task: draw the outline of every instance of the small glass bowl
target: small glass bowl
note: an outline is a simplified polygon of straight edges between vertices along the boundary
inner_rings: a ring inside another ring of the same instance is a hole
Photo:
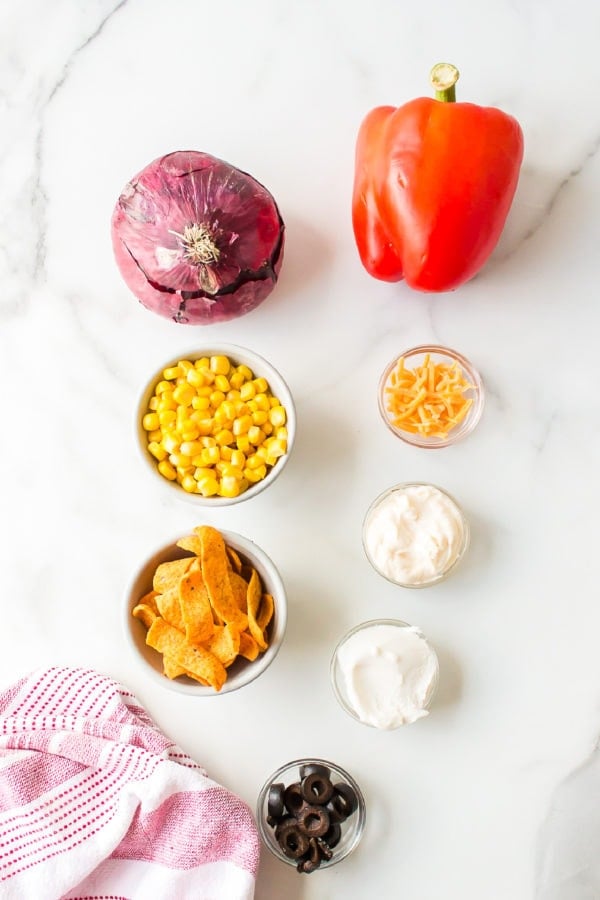
[[[347,695],[345,681],[339,662],[339,653],[344,644],[358,632],[374,627],[384,625],[401,628],[412,628],[408,623],[395,619],[374,619],[359,624],[351,629],[341,638],[334,651],[330,666],[330,675],[333,691],[338,702],[344,711],[360,724],[373,728],[378,728],[371,723],[362,720]],[[419,630],[420,635],[433,655],[435,663],[435,671],[432,683],[424,704],[422,708],[426,710],[430,707],[437,690],[439,682],[439,661],[435,650]],[[404,726],[400,724],[389,730],[394,730]]]
[[[262,840],[274,856],[286,864],[297,867],[297,861],[286,856],[275,838],[275,830],[267,823],[268,809],[268,796],[271,785],[281,782],[286,786],[300,780],[300,767],[304,765],[317,764],[330,768],[332,783],[344,782],[352,786],[358,801],[357,809],[341,823],[341,839],[333,849],[333,854],[330,860],[323,860],[318,869],[330,868],[345,859],[357,846],[362,838],[366,821],[366,805],[362,792],[353,777],[341,767],[329,761],[316,758],[305,758],[289,762],[279,768],[267,779],[260,792],[257,803],[257,820]]]
[[[467,551],[470,541],[470,531],[469,524],[460,506],[454,497],[438,486],[423,482],[404,482],[391,487],[376,497],[369,507],[364,519],[362,531],[362,543],[366,557],[376,571],[383,577],[391,583],[406,588],[418,589],[431,586],[444,580],[455,570]],[[449,565],[430,579],[416,583],[405,582],[395,579],[382,570],[377,564],[370,553],[367,538],[367,533],[371,517],[381,503],[394,493],[403,491],[413,487],[428,487],[437,490],[449,500],[456,509],[462,525],[462,537],[460,546],[456,555]]]
[[[434,345],[419,345],[396,356],[385,369],[380,379],[378,390],[378,406],[383,421],[392,433],[407,443],[417,447],[431,449],[448,447],[467,436],[475,427],[479,421],[484,408],[484,387],[480,375],[468,359],[452,349]],[[424,435],[403,430],[391,421],[386,405],[386,390],[391,376],[397,365],[400,358],[404,358],[407,368],[413,368],[423,363],[428,354],[435,363],[453,364],[457,363],[472,388],[464,392],[464,397],[473,401],[464,419],[450,431],[445,438]]]

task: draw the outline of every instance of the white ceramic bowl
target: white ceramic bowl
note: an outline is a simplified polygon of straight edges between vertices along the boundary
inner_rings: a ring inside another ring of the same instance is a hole
[[[175,496],[200,506],[213,507],[223,507],[250,499],[265,490],[281,473],[288,460],[294,443],[296,428],[296,417],[293,399],[287,383],[276,369],[264,358],[248,349],[231,344],[202,345],[189,352],[184,352],[162,364],[141,391],[136,411],[136,439],[144,462],[155,479],[162,484],[171,496]],[[277,397],[286,411],[287,445],[287,453],[281,456],[273,467],[269,469],[265,478],[249,487],[239,495],[231,498],[215,496],[205,497],[200,494],[187,492],[175,481],[170,481],[158,472],[157,461],[147,449],[147,434],[142,425],[143,417],[148,410],[148,405],[156,386],[162,379],[164,370],[177,364],[179,360],[187,359],[193,362],[203,357],[210,357],[217,355],[227,356],[236,365],[246,365],[251,369],[255,377],[263,377],[267,380],[271,394]]]
[[[153,574],[160,563],[193,555],[177,546],[175,542],[179,537],[159,549],[146,560],[135,575],[127,591],[124,604],[124,624],[125,634],[133,653],[151,681],[163,687],[195,697],[215,697],[234,691],[252,682],[266,671],[279,651],[285,634],[287,618],[287,601],[284,586],[277,569],[265,552],[249,539],[235,533],[221,530],[225,542],[254,567],[260,576],[264,591],[271,594],[274,600],[274,614],[269,627],[269,647],[252,662],[240,657],[228,668],[228,678],[219,692],[208,686],[203,685],[186,676],[171,680],[164,675],[162,669],[162,655],[145,643],[146,629],[142,622],[132,615],[133,608],[145,594],[151,590]]]

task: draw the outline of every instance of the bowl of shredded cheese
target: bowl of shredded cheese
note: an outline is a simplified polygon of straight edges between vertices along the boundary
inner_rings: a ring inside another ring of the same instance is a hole
[[[392,360],[385,369],[379,382],[378,403],[382,419],[392,433],[406,442],[415,446],[429,449],[447,447],[466,437],[479,422],[484,407],[484,389],[482,380],[478,372],[467,358],[452,349],[434,345],[420,345],[404,352]]]

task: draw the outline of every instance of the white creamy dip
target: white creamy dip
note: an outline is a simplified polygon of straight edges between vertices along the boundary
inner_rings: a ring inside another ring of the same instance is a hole
[[[438,662],[435,652],[417,628],[398,624],[370,623],[350,635],[338,649],[337,660],[342,690],[348,704],[361,722],[377,728],[389,730],[415,721],[428,715],[427,707],[437,684]]]
[[[460,510],[448,495],[432,485],[416,484],[402,487],[388,493],[370,511],[365,522],[364,533],[365,549],[374,566],[387,578],[398,583],[408,585],[421,585],[437,579],[455,563],[464,546],[466,525]]]

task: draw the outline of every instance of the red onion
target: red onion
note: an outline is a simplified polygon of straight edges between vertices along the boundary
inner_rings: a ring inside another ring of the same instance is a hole
[[[145,307],[178,323],[205,324],[227,320],[245,314],[259,305],[274,288],[283,259],[284,224],[272,195],[254,178],[221,160],[200,151],[173,152],[152,162],[126,185],[117,202],[112,219],[112,240],[117,263],[126,283]]]

